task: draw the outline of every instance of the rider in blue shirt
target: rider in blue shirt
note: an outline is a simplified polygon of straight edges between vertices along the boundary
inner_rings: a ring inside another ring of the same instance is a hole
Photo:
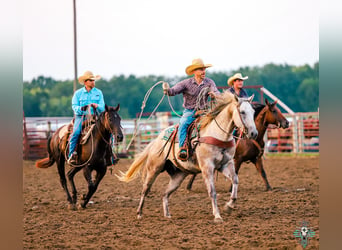
[[[101,90],[95,88],[95,80],[99,80],[101,77],[98,75],[94,76],[91,71],[86,71],[83,75],[78,78],[79,83],[84,85],[84,87],[75,91],[72,100],[72,108],[74,112],[75,118],[73,132],[70,139],[68,163],[71,164],[76,164],[76,159],[77,153],[75,150],[76,145],[82,129],[82,123],[85,119],[86,115],[90,111],[87,111],[87,105],[91,105],[91,113],[93,114],[95,109],[100,112],[104,112],[105,108],[104,98]]]

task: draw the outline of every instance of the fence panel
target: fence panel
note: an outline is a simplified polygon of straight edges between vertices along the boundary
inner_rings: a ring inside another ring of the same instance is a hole
[[[293,153],[298,153],[319,152],[319,115],[318,111],[313,113],[296,113],[292,115],[288,114],[284,114],[290,123],[289,128],[285,129],[279,128],[275,129],[268,128],[265,138],[266,145],[265,152],[268,153],[282,153],[286,152]]]

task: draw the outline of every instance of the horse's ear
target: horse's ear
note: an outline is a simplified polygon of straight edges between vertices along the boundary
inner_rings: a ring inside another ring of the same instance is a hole
[[[105,105],[105,110],[107,113],[109,109],[106,103]]]
[[[119,111],[120,109],[120,104],[118,104],[117,107],[114,108],[115,111]]]
[[[269,107],[269,102],[267,98],[265,98],[265,102],[267,106],[268,105]]]
[[[248,98],[248,101],[251,103],[254,97],[254,94]]]

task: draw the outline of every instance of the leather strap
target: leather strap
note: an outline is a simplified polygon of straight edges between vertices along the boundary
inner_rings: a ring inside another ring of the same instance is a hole
[[[255,146],[256,146],[259,151],[259,153],[257,157],[258,158],[262,156],[263,154],[263,147],[262,149],[258,142],[253,139],[251,139],[251,140]]]
[[[213,137],[212,137],[206,136],[208,137],[201,137],[199,138],[199,142],[200,142],[217,146],[221,148],[230,148],[234,146],[235,146],[235,140],[233,139],[229,141],[222,141]]]

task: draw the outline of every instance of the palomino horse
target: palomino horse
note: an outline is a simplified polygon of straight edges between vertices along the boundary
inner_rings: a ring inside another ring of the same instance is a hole
[[[262,156],[264,152],[264,135],[268,127],[268,125],[272,124],[285,129],[289,127],[289,121],[285,118],[281,112],[276,106],[277,100],[273,103],[269,103],[267,99],[265,99],[266,105],[260,104],[254,104],[252,105],[255,110],[255,121],[256,127],[258,131],[258,136],[255,140],[246,138],[241,139],[237,144],[234,158],[235,170],[237,175],[243,162],[251,161],[253,163],[263,179],[265,185],[266,191],[271,190],[272,189],[267,179],[266,173],[263,166]],[[186,189],[191,190],[192,184],[196,176],[197,175],[193,175],[189,181]]]
[[[239,98],[227,91],[217,97],[217,106],[208,114],[201,118],[199,132],[200,138],[195,147],[193,154],[186,162],[181,162],[176,159],[175,150],[179,148],[178,143],[163,139],[170,127],[162,131],[159,136],[148,145],[139,156],[136,157],[129,169],[118,177],[122,181],[128,182],[135,178],[140,171],[143,170],[143,187],[140,202],[137,211],[138,218],[142,218],[142,211],[144,200],[157,176],[163,171],[166,170],[170,176],[170,181],[164,194],[163,201],[164,217],[171,218],[168,206],[168,201],[169,197],[180,185],[186,176],[190,174],[202,172],[210,199],[211,197],[213,213],[215,222],[220,222],[222,221],[217,204],[216,193],[214,182],[214,170],[218,170],[225,176],[231,180],[233,187],[231,198],[224,207],[227,209],[234,208],[237,197],[238,181],[238,177],[235,172],[233,157],[235,152],[235,143],[232,134],[233,129],[236,126],[244,130],[248,137],[256,138],[257,132],[253,119],[254,111],[250,103],[254,97],[247,98]]]
[[[85,208],[90,199],[97,189],[100,182],[105,175],[107,170],[104,160],[106,151],[110,143],[111,135],[115,135],[115,140],[119,142],[123,140],[123,136],[120,123],[121,119],[118,113],[120,106],[115,107],[109,107],[105,104],[105,111],[100,114],[95,121],[95,125],[86,143],[78,146],[79,165],[76,165],[68,171],[67,176],[72,189],[72,198],[68,190],[65,172],[65,161],[68,149],[67,142],[68,133],[60,138],[60,133],[62,129],[66,129],[65,125],[58,129],[48,140],[48,157],[36,162],[36,166],[39,168],[47,168],[51,166],[56,162],[61,184],[66,193],[68,202],[70,203],[70,208],[75,209],[77,200],[77,191],[74,182],[74,175],[82,169],[83,169],[84,176],[88,183],[88,193],[83,198],[81,205],[82,208]],[[92,170],[96,171],[95,181],[92,180]]]

